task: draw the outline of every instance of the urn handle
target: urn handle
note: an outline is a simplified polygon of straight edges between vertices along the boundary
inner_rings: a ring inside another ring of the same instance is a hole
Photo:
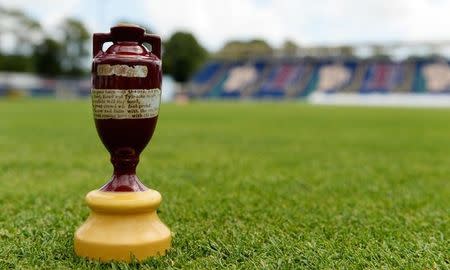
[[[158,59],[161,59],[161,39],[159,36],[151,34],[144,34],[144,38],[143,38],[142,42],[149,43],[152,47],[152,53],[157,56]]]
[[[93,57],[95,57],[102,49],[103,44],[107,42],[112,42],[112,35],[109,33],[94,33],[93,36]]]

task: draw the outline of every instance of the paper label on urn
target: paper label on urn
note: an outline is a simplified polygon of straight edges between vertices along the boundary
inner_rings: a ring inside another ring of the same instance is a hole
[[[125,90],[119,89],[92,89],[91,93],[94,117],[96,119],[133,119],[152,118],[158,115],[161,97],[161,90],[156,88],[154,89],[129,89]]]
[[[143,78],[147,77],[148,71],[148,70],[147,66],[141,65],[132,66],[124,65],[115,65],[103,64],[99,64],[97,67],[97,75],[100,76],[109,76],[116,75],[114,76],[132,77]]]

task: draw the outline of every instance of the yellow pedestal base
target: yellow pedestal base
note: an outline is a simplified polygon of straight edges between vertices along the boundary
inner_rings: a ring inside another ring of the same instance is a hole
[[[76,254],[79,256],[102,261],[118,261],[129,262],[133,259],[139,261],[141,261],[153,256],[164,255],[171,245],[171,233],[167,226],[162,223],[158,217],[156,211],[161,201],[161,196],[159,192],[152,190],[141,192],[104,192],[96,190],[88,193],[86,197],[87,203],[91,210],[91,214],[82,226],[76,231],[74,243]]]

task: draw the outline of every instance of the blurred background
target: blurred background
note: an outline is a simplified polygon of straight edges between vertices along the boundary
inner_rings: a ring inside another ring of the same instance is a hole
[[[450,106],[450,32],[449,1],[439,0],[358,1],[354,0],[328,1],[276,0],[186,1],[168,0],[140,1],[136,0],[116,1],[67,0],[62,2],[46,0],[0,0],[0,97],[8,98],[31,97],[45,97],[63,99],[86,98],[90,93],[90,70],[92,32],[109,32],[110,27],[122,22],[139,24],[151,32],[162,36],[164,43],[164,66],[163,101],[201,99],[218,99],[279,100],[292,99],[324,104],[402,105]]]

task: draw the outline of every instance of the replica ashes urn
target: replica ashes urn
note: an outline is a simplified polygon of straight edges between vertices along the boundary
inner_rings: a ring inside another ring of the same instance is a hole
[[[161,97],[162,70],[161,65],[161,41],[159,36],[145,33],[144,29],[135,25],[122,24],[111,28],[110,33],[97,33],[93,35],[92,88],[91,92],[93,112],[96,129],[102,142],[109,152],[114,170],[111,180],[98,190],[90,191],[85,198],[91,211],[90,215],[82,226],[75,232],[74,247],[77,255],[91,259],[103,261],[123,261],[128,262],[134,259],[140,261],[152,256],[163,255],[171,246],[171,232],[160,220],[156,212],[161,200],[160,193],[143,185],[136,174],[136,168],[139,162],[139,156],[152,137],[157,122]],[[105,51],[101,50],[105,42],[114,43]],[[143,42],[151,45],[150,53],[144,46]]]

